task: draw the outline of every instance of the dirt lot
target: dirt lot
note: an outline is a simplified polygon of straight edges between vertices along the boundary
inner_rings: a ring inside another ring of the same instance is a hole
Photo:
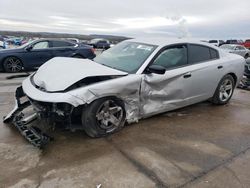
[[[214,106],[207,102],[202,103],[179,110],[152,117],[126,127],[120,132],[107,138],[91,139],[81,131],[75,132],[55,131],[55,141],[51,142],[46,149],[42,151],[35,148],[25,141],[18,132],[11,126],[0,123],[0,187],[79,187],[94,188],[101,184],[101,188],[134,187],[210,187],[250,187],[250,91],[236,90],[231,103],[225,106]],[[0,73],[0,103],[1,107],[0,118],[13,108],[13,92],[22,79],[4,80],[8,74]]]

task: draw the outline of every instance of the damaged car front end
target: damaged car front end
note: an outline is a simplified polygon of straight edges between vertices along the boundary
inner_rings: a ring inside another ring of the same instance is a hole
[[[245,59],[239,56],[223,52],[218,48],[205,43],[180,39],[167,40],[169,39],[133,39],[122,42],[104,52],[93,60],[59,57],[51,59],[40,67],[37,72],[29,76],[16,91],[16,107],[4,118],[4,122],[13,123],[27,140],[37,147],[43,147],[51,138],[47,133],[57,125],[62,128],[71,130],[82,129],[91,137],[102,137],[118,131],[123,128],[126,122],[131,123],[150,116],[179,108],[210,99],[215,104],[226,104],[233,95],[233,91],[243,74]],[[38,119],[41,125],[32,122]],[[202,51],[205,55],[197,52]]]
[[[128,106],[135,101],[133,98],[138,96],[139,78],[137,84],[132,84],[128,87],[125,86],[130,82],[125,82],[121,80],[127,73],[109,68],[98,64],[89,60],[85,60],[66,58],[54,58],[45,64],[35,73],[23,81],[22,86],[18,87],[15,94],[15,107],[8,115],[4,117],[4,123],[13,123],[25,138],[35,146],[41,148],[49,142],[52,138],[47,132],[52,129],[58,124],[61,128],[74,131],[76,129],[84,129],[81,121],[82,109],[88,106],[93,101],[98,98],[107,96],[108,95],[115,96],[119,93],[124,93],[120,96],[126,98]],[[78,69],[93,70],[90,72],[77,74],[71,75],[67,78],[67,73],[71,66],[70,64],[59,71],[56,69],[63,64],[61,62],[69,60],[75,65],[73,72],[77,72]],[[56,79],[45,80],[51,75],[57,74],[62,76],[55,82]],[[31,123],[35,120],[42,121],[37,127],[37,123]],[[134,76],[128,79],[129,81],[134,83]],[[133,109],[126,111],[129,113],[133,113]],[[110,89],[101,90],[103,87],[110,88]],[[137,96],[131,96],[132,93],[137,94]],[[49,66],[50,68],[44,67],[45,66]],[[127,97],[129,94],[131,98]],[[108,85],[114,85],[111,87]]]

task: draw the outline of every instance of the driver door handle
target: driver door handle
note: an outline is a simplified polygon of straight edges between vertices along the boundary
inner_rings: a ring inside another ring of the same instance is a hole
[[[189,78],[193,75],[189,72],[185,74],[184,73],[183,78]]]
[[[224,67],[221,65],[216,68],[221,69]]]

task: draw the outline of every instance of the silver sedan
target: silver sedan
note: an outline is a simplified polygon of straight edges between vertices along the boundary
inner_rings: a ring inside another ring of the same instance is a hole
[[[249,50],[243,46],[241,45],[229,44],[225,44],[221,46],[220,47],[220,48],[230,53],[238,54],[239,55],[245,58],[246,59],[248,58],[250,54],[250,50]]]
[[[16,105],[13,111],[5,117],[4,121],[13,123],[27,139],[37,146],[44,142],[44,135],[40,136],[34,128],[30,129],[27,125],[36,118],[48,120],[53,123],[58,123],[68,129],[83,129],[90,137],[99,137],[108,135],[121,129],[126,122],[130,123],[160,113],[176,109],[203,101],[208,100],[215,104],[222,105],[227,103],[233,95],[233,91],[243,75],[245,60],[240,56],[228,53],[210,44],[190,40],[172,39],[132,39],[120,43],[99,55],[93,60],[57,57],[49,61],[40,67],[38,71],[25,80],[16,92]],[[27,116],[24,111],[30,105],[34,110],[33,114]]]

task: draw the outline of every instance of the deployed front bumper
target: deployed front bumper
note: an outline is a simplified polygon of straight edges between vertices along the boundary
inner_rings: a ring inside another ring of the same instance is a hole
[[[25,98],[26,97],[23,91],[22,87],[18,87],[15,94],[15,106],[13,110],[6,116],[4,118],[4,123],[13,123],[13,124],[19,131],[30,143],[39,148],[41,148],[49,142],[52,138],[43,132],[37,127],[31,125],[32,122],[37,119],[38,115],[35,111],[31,114],[25,117],[22,111],[29,107],[31,105],[30,101]]]
[[[48,129],[54,126],[55,122],[61,122],[64,124],[71,125],[71,117],[73,110],[81,101],[82,104],[83,100],[79,101],[79,99],[66,93],[48,93],[41,91],[33,86],[29,77],[23,82],[22,86],[18,87],[15,94],[15,107],[8,115],[4,117],[4,123],[10,123],[14,125],[26,139],[30,142],[35,146],[40,148],[47,144],[51,137],[46,134],[44,130],[37,126],[32,124],[35,119],[43,120],[44,128]]]

